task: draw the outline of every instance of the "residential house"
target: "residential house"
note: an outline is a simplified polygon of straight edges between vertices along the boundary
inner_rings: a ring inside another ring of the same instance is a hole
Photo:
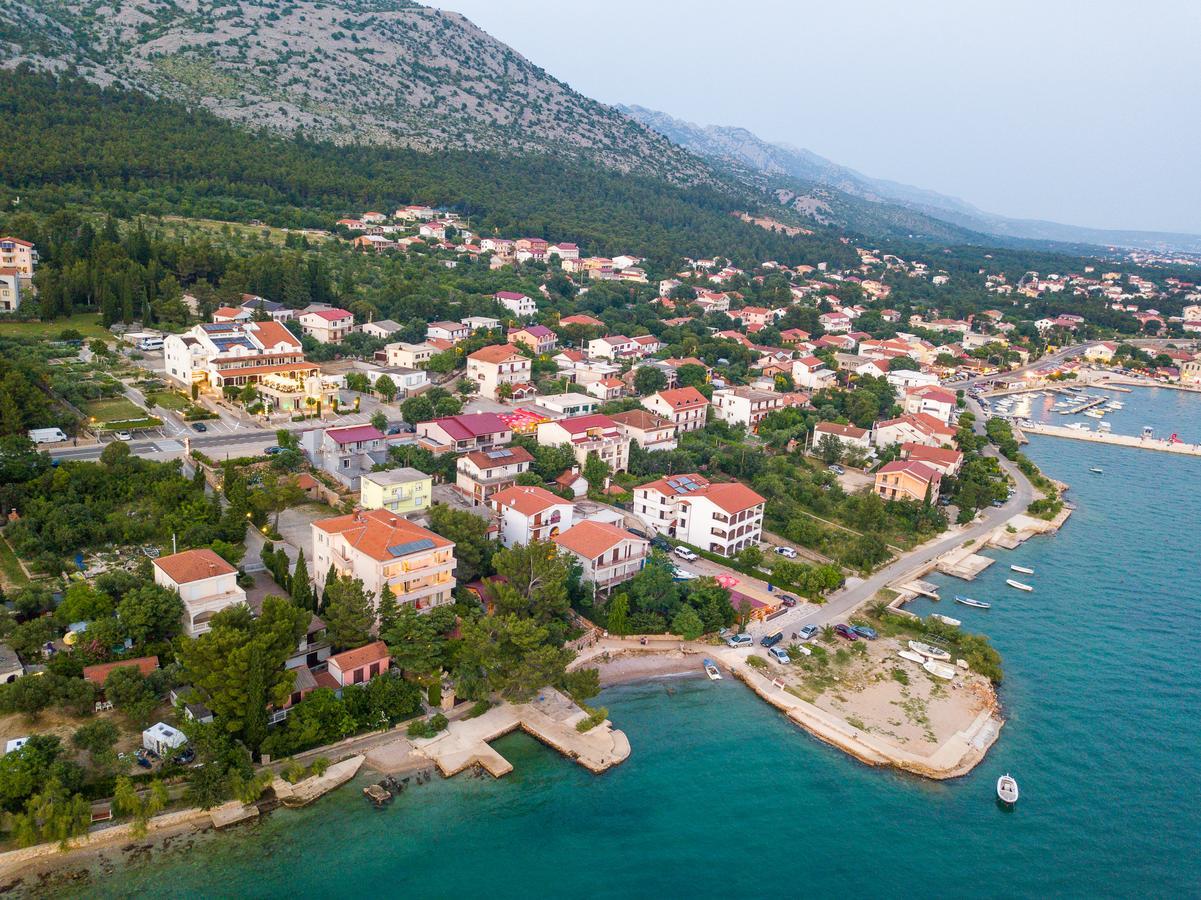
[[[219,612],[233,606],[246,603],[246,593],[237,583],[237,569],[209,548],[199,548],[153,559],[154,580],[157,584],[177,592],[183,602],[183,633],[189,637],[196,637],[210,630],[210,619]]]
[[[942,472],[927,463],[909,459],[890,462],[881,467],[876,473],[874,488],[875,493],[886,500],[934,501],[938,498]]]
[[[491,497],[490,504],[499,521],[501,543],[506,547],[525,545],[535,541],[549,541],[573,525],[574,517],[574,504],[541,487],[516,485],[496,493]]]
[[[466,377],[476,384],[480,396],[495,400],[533,396],[535,391],[531,383],[532,373],[532,361],[519,353],[510,344],[486,346],[470,354],[467,358]]]
[[[396,342],[385,346],[384,351],[386,362],[390,366],[412,369],[419,369],[428,364],[433,355],[437,352],[435,347],[428,343],[415,344],[404,342]]]
[[[368,336],[380,339],[386,339],[396,332],[400,330],[402,326],[393,320],[387,319],[365,323],[360,327],[360,331]]]
[[[601,328],[605,327],[605,323],[595,317],[583,314],[575,314],[561,318],[559,322],[559,326],[569,326],[574,325],[586,327],[594,327]]]
[[[675,450],[678,445],[675,428],[672,422],[645,409],[637,409],[611,415],[610,417],[624,436],[648,451],[666,451]]]
[[[388,671],[391,659],[387,645],[382,641],[376,641],[360,647],[330,656],[327,661],[327,673],[339,687],[364,683]]]
[[[299,315],[298,320],[304,334],[312,337],[320,343],[341,343],[354,329],[354,321],[353,314],[346,310],[338,308],[329,308],[317,309],[309,308]]]
[[[632,357],[641,355],[640,346],[635,340],[624,335],[612,335],[590,340],[587,345],[586,350],[588,357],[592,359],[604,359],[613,360]]]
[[[1112,362],[1118,346],[1115,342],[1096,342],[1085,347],[1083,354],[1084,358],[1091,362],[1098,362],[1107,364]]]
[[[585,465],[590,454],[595,453],[609,466],[612,472],[624,471],[628,468],[629,448],[630,441],[609,416],[594,414],[549,422],[538,425],[537,436],[538,443],[543,446],[570,446],[577,461],[581,466]]]
[[[520,318],[536,315],[537,309],[535,301],[531,298],[521,293],[509,291],[499,291],[494,294],[494,299],[514,316]]]
[[[612,376],[585,383],[585,391],[603,402],[607,402],[619,399],[627,394],[627,385],[622,379]]]
[[[739,386],[714,391],[712,399],[713,410],[716,418],[731,424],[743,426],[755,431],[760,421],[771,413],[783,408],[783,399],[780,394]]]
[[[432,476],[411,467],[402,467],[383,471],[362,473],[360,484],[360,504],[365,509],[383,509],[405,516],[427,512],[432,501]]]
[[[34,244],[19,238],[9,236],[0,238],[0,268],[7,269],[15,269],[18,275],[27,278],[32,278],[38,257]]]
[[[456,344],[468,338],[471,333],[470,327],[462,322],[438,321],[427,324],[426,340],[432,339],[443,340]]]
[[[815,356],[810,355],[800,357],[792,362],[792,376],[795,386],[812,390],[816,390],[831,386],[836,382],[836,376],[821,359]]]
[[[440,418],[417,424],[418,444],[435,453],[450,452],[460,453],[491,449],[509,444],[512,440],[512,429],[496,413],[474,413]]]
[[[335,575],[358,578],[376,600],[389,591],[399,604],[410,604],[420,612],[453,602],[455,556],[454,543],[388,510],[374,509],[312,522],[313,566],[317,593],[324,590],[326,577],[332,568]]]
[[[641,403],[647,409],[671,422],[675,428],[677,436],[687,432],[703,429],[706,423],[709,400],[694,387],[689,386],[681,388],[663,390],[642,398]]]
[[[491,317],[483,316],[468,316],[461,319],[461,323],[467,326],[474,333],[482,330],[489,331],[500,327],[500,320]]]
[[[656,531],[722,556],[732,557],[746,547],[758,545],[761,535],[765,499],[740,482],[712,483],[696,473],[669,476],[635,488],[633,512]]]
[[[296,316],[296,310],[285,306],[281,303],[269,300],[260,296],[251,294],[242,294],[241,308],[250,312],[253,318],[269,317],[274,321],[282,323],[293,320]]]
[[[576,392],[568,392],[563,394],[553,395],[538,395],[532,398],[532,403],[548,412],[551,419],[560,419],[593,414],[601,403],[597,398]]]
[[[232,307],[222,306],[214,310],[211,317],[212,323],[242,323],[251,321],[253,317],[252,313],[248,310],[241,307]]]
[[[518,475],[529,470],[534,458],[523,446],[475,451],[461,456],[456,463],[456,487],[463,496],[471,501],[473,506],[488,505],[493,495],[514,485]]]
[[[580,253],[578,246],[573,243],[562,242],[550,245],[547,249],[547,254],[557,256],[563,260],[569,259],[574,260],[579,259]]]
[[[644,567],[650,542],[612,524],[589,520],[585,520],[574,525],[553,539],[560,548],[578,560],[582,567],[582,581],[594,584],[597,594],[608,595],[614,587],[629,580]]]
[[[19,271],[15,268],[0,268],[0,312],[14,312],[19,309],[22,301],[21,288],[21,277]]]
[[[854,447],[864,450],[869,450],[871,445],[871,434],[869,430],[850,425],[846,425],[830,422],[819,422],[814,429],[812,448],[818,448],[823,438],[828,436],[839,442],[845,449]]]
[[[554,483],[561,493],[566,491],[573,499],[585,496],[588,490],[588,481],[582,476],[580,465],[576,464],[566,470],[554,479]]]
[[[850,330],[852,323],[852,318],[844,312],[827,312],[818,316],[819,323],[826,332],[831,333],[844,333]]]
[[[558,337],[555,332],[543,325],[530,325],[515,329],[510,329],[507,333],[507,339],[510,344],[519,344],[540,355],[551,352],[557,347]]]
[[[955,393],[944,388],[936,386],[927,386],[908,389],[902,402],[905,413],[914,414],[925,413],[944,423],[949,423],[951,417],[957,406],[957,399]]]
[[[878,447],[884,447],[899,443],[913,442],[935,447],[952,444],[956,431],[934,417],[924,413],[904,415],[895,419],[877,422],[873,430],[873,443]]]
[[[386,437],[372,425],[359,425],[334,428],[316,429],[302,433],[301,446],[313,466],[337,478],[350,490],[359,490],[361,476],[371,471],[373,467],[386,461]]]
[[[960,470],[963,460],[963,454],[958,450],[941,447],[932,447],[914,442],[907,442],[902,445],[901,452],[901,458],[922,462],[937,469],[945,476],[956,476]]]

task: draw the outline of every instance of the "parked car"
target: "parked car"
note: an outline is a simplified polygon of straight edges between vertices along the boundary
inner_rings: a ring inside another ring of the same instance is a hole
[[[115,438],[120,441],[125,441],[127,442],[132,440],[132,435],[129,431],[119,430],[114,433]]]
[[[656,535],[650,539],[651,546],[666,552],[670,552],[672,548],[670,542],[660,535]]]
[[[194,431],[203,433],[207,431],[207,426],[202,422],[195,422],[190,425]]]
[[[174,762],[181,765],[187,765],[194,761],[196,753],[193,747],[187,747],[172,758]]]
[[[674,554],[687,561],[696,561],[699,557],[695,552],[684,546],[676,546],[673,550]]]
[[[645,532],[639,529],[630,527],[632,528],[626,528],[625,530],[634,535],[640,538],[644,539],[649,540],[649,535]]]
[[[835,632],[839,635],[852,642],[856,641],[860,638],[851,627],[845,624],[839,623],[834,626]]]
[[[278,454],[283,452],[283,448],[277,445],[273,445],[265,448],[264,453],[269,456]]]
[[[778,647],[773,647],[768,650],[770,656],[778,663],[786,665],[791,663],[791,659],[787,652]]]
[[[808,640],[815,636],[820,631],[819,626],[812,624],[806,624],[800,629],[798,633],[801,640]]]
[[[842,466],[835,464],[833,464],[828,467],[830,471],[831,471],[838,475],[842,475],[846,473]]]
[[[766,648],[771,648],[782,641],[784,636],[782,631],[777,631],[761,638],[760,645]]]
[[[878,638],[878,634],[876,630],[868,626],[861,625],[852,626],[852,630],[859,636],[868,640],[875,640]]]
[[[753,647],[754,643],[753,639],[750,634],[742,633],[730,637],[726,639],[728,646],[735,649],[747,647]]]
[[[785,595],[781,596],[781,602],[784,607],[791,608],[796,606],[798,602],[797,598],[791,595]]]
[[[1004,502],[1000,500],[994,500],[991,505],[996,508],[1000,508],[1004,506]]]
[[[794,548],[783,546],[778,546],[773,549],[775,553],[790,559],[795,559],[797,556],[797,552]]]

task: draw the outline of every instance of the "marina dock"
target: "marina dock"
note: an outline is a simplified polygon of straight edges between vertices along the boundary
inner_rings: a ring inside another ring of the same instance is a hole
[[[1201,445],[1111,433],[1104,433],[1074,429],[1065,427],[1035,423],[1030,423],[1023,426],[1025,434],[1037,434],[1142,449],[1194,456],[1201,456]]]
[[[1087,398],[1082,402],[1068,409],[1058,411],[1060,415],[1076,415],[1110,402],[1106,397],[1098,398]]]

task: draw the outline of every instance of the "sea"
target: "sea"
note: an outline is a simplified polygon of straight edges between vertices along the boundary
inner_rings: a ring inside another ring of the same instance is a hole
[[[1036,436],[1027,452],[1050,475],[1068,483],[1075,512],[1058,535],[1033,539],[1013,552],[987,550],[998,561],[971,584],[935,575],[944,599],[913,604],[915,613],[942,612],[989,636],[1004,656],[1005,678],[1000,690],[1006,724],[986,760],[965,778],[940,783],[864,765],[808,736],[732,679],[667,678],[610,688],[600,698],[634,750],[626,763],[598,777],[521,734],[495,744],[516,770],[500,780],[460,776],[411,788],[389,807],[377,811],[349,785],[302,811],[281,811],[230,832],[186,837],[55,896],[284,897],[739,897],[761,896],[1184,897],[1201,897],[1201,657],[1194,643],[1201,633],[1200,458]],[[1144,424],[1201,438],[1201,398],[1165,390],[1139,390],[1123,397],[1133,434]],[[1022,798],[1012,811],[995,802],[995,781],[1006,772],[1018,778]],[[1005,586],[1013,563],[1034,568],[1032,594]],[[992,602],[987,612],[956,605],[956,592]]]

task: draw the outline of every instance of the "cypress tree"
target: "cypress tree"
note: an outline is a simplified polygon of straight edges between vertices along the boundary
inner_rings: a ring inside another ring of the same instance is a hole
[[[310,582],[304,553],[300,550],[291,579],[291,597],[294,603],[300,608],[315,612],[316,608],[315,596]]]

